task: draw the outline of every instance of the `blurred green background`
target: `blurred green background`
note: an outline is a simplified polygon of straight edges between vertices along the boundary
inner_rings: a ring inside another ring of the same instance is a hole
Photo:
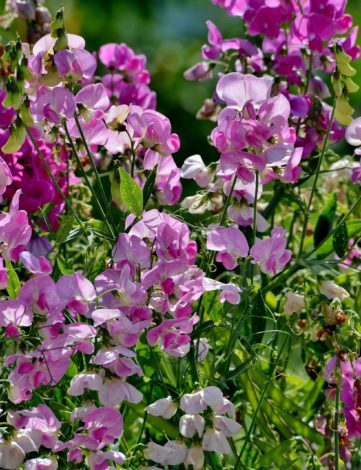
[[[95,51],[103,44],[109,42],[125,42],[138,53],[144,53],[148,58],[148,67],[152,75],[151,87],[158,93],[158,110],[170,118],[174,129],[181,137],[182,147],[177,156],[178,163],[191,154],[199,153],[207,160],[212,157],[213,149],[207,145],[207,137],[213,127],[212,123],[195,120],[195,114],[201,106],[204,99],[212,94],[215,85],[214,81],[199,83],[185,81],[182,72],[200,60],[200,47],[206,42],[207,32],[205,21],[209,18],[218,25],[225,37],[240,36],[240,19],[228,17],[224,10],[212,4],[210,0],[47,0],[47,5],[53,13],[63,4],[65,8],[67,31],[85,36],[88,50]],[[361,0],[349,0],[348,10],[354,17],[354,24],[361,25]],[[352,102],[357,114],[361,114],[361,92],[352,96]],[[2,41],[6,42],[20,25],[15,23],[11,32],[1,31]],[[361,59],[356,65],[359,73],[356,80],[361,86]],[[0,0],[1,10],[6,0]],[[361,44],[361,33],[358,42]]]

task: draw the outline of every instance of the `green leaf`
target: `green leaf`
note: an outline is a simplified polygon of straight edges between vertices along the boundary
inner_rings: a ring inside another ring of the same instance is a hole
[[[68,368],[65,374],[67,377],[72,378],[78,373],[78,369],[75,363],[71,360],[70,359],[70,363]]]
[[[295,438],[291,438],[284,441],[261,458],[258,462],[258,467],[268,466],[273,463],[280,464],[284,463],[288,456],[295,447],[296,443]]]
[[[74,270],[70,267],[65,259],[59,255],[57,255],[56,260],[57,265],[62,275],[70,274],[74,274]]]
[[[139,217],[142,215],[143,209],[143,194],[142,190],[139,186],[129,174],[123,169],[119,167],[120,180],[120,195],[123,202],[129,211],[135,215]]]
[[[314,246],[316,247],[330,234],[336,213],[337,205],[337,201],[336,194],[332,193],[330,196],[326,205],[319,217],[315,228],[314,235]]]
[[[252,334],[249,340],[251,344],[258,343],[262,342],[263,335],[266,328],[267,318],[268,317],[266,308],[265,307],[265,302],[260,292],[258,292],[253,303],[251,313],[251,326]]]
[[[332,240],[335,253],[341,258],[343,258],[345,254],[348,244],[349,239],[348,235],[348,231],[346,223],[343,223],[334,231]]]
[[[349,238],[351,238],[355,236],[360,233],[361,233],[361,219],[353,219],[355,220],[348,221],[346,224]],[[333,242],[332,238],[330,238],[318,249],[317,249],[316,253],[317,257],[321,258],[325,257],[331,253],[332,253],[333,249]]]
[[[157,171],[157,166],[155,166],[152,170],[147,179],[144,186],[143,191],[143,209],[145,209],[147,203],[151,196],[154,187]]]
[[[5,264],[7,269],[8,275],[8,282],[7,291],[10,297],[13,298],[17,298],[21,287],[21,284],[17,274],[12,265],[11,261],[9,260],[5,260]]]
[[[74,223],[75,215],[71,213],[63,219],[57,232],[56,237],[56,242],[60,244],[64,243],[66,240],[72,228]]]
[[[21,125],[19,126],[12,125],[11,128],[10,132],[10,136],[6,143],[2,146],[1,150],[5,153],[7,154],[11,154],[16,152],[20,149],[24,142],[25,141],[26,133],[24,126]]]

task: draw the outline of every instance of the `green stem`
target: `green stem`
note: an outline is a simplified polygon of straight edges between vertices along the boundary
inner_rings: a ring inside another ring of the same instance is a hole
[[[331,114],[322,149],[321,154],[319,158],[313,183],[310,197],[305,215],[301,238],[300,247],[298,258],[299,260],[302,256],[302,255],[306,234],[310,213],[311,208],[317,185],[321,167],[326,150],[335,112],[336,105],[336,101],[335,99],[333,106]]]
[[[76,211],[72,206],[68,199],[63,192],[55,178],[38,145],[36,141],[29,128],[29,127],[25,126],[26,131],[39,157],[54,185],[57,191],[61,197],[64,201],[69,210],[73,213],[75,218],[80,225],[83,225],[80,217]]]
[[[259,173],[260,172],[256,171],[256,181],[254,198],[253,209],[253,225],[252,242],[252,246],[255,244],[256,240],[256,233],[257,229],[256,225],[257,211],[257,200],[259,184]],[[251,273],[251,286],[255,285],[254,284],[254,264],[250,264],[251,268],[250,267]]]
[[[243,464],[242,461],[242,456],[245,450],[249,440],[254,427],[255,427],[257,415],[260,410],[262,404],[266,394],[268,387],[272,380],[273,373],[276,368],[282,354],[284,348],[288,341],[288,335],[284,341],[277,355],[277,357],[270,372],[270,376],[269,380],[265,383],[255,410],[252,419],[250,426],[247,433],[245,437],[244,443],[239,454],[234,470],[240,470]]]
[[[220,220],[220,224],[221,226],[224,225],[225,220],[227,213],[227,211],[231,197],[235,187],[237,179],[237,175],[236,173],[233,179],[230,191],[227,197],[222,215]]]
[[[113,227],[115,227],[115,222],[112,214],[110,210],[110,205],[105,193],[104,188],[97,169],[92,152],[90,150],[88,145],[77,115],[75,113],[75,121],[81,137],[83,144],[85,147],[88,156],[98,184],[101,194],[104,203],[106,208],[107,214],[111,222]]]
[[[65,120],[63,120],[62,124],[74,156],[82,173],[86,183],[90,190],[98,208],[102,216],[104,221],[113,237],[114,235],[113,229],[109,223],[108,219],[96,194],[89,178],[85,171],[70,134]]]

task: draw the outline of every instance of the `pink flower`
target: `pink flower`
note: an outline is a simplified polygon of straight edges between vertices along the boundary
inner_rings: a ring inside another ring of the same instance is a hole
[[[65,88],[59,86],[59,87],[50,88],[42,85],[37,91],[36,99],[31,102],[31,111],[34,118],[38,121],[46,120],[53,124],[60,125],[63,118],[71,118],[74,116],[76,109],[76,103],[73,94]]]
[[[18,337],[21,333],[18,327],[27,327],[31,325],[33,320],[33,313],[28,310],[26,310],[24,305],[18,300],[12,299],[0,301],[0,327],[6,327],[5,332],[5,336],[10,337]]]
[[[11,172],[6,162],[0,157],[0,202],[4,201],[3,200],[3,196],[7,188],[12,182],[13,180]]]
[[[219,252],[216,257],[217,261],[222,263],[226,269],[231,270],[237,266],[237,257],[243,258],[247,256],[249,251],[248,243],[243,233],[238,228],[234,227],[225,228],[222,227],[214,229],[208,232],[207,241],[207,249]]]
[[[19,200],[21,193],[19,189],[15,194],[11,202],[9,212],[7,213],[0,213],[0,242],[4,245],[2,249],[2,253],[4,257],[16,262],[18,261],[20,253],[22,252],[30,240],[32,231],[28,221],[28,217],[26,212],[22,210],[19,210]]]
[[[23,410],[15,412],[8,412],[8,418],[10,423],[17,429],[28,429],[32,431],[36,431],[40,433],[40,445],[50,449],[54,447],[56,441],[61,427],[60,423],[51,409],[46,404],[41,404],[29,410]]]
[[[96,60],[92,54],[83,49],[72,49],[72,51],[65,49],[58,51],[54,56],[54,63],[59,74],[63,79],[65,78],[72,81],[77,82],[82,79],[88,80],[92,78],[96,69]]]
[[[24,265],[27,270],[34,274],[51,274],[52,270],[51,263],[43,255],[38,258],[28,251],[23,251],[20,255],[20,259]]]
[[[270,98],[273,80],[270,76],[258,77],[249,74],[245,75],[237,72],[233,72],[223,76],[218,82],[216,91],[218,96],[221,101],[226,103],[228,107],[230,107],[242,110],[249,101],[253,101],[256,103],[262,102]]]
[[[285,230],[279,227],[272,230],[271,237],[265,240],[257,240],[255,244],[251,249],[250,253],[253,258],[255,263],[259,264],[262,272],[275,275],[284,269],[292,257],[292,252],[286,249],[287,241],[285,237]]]
[[[136,109],[134,107],[133,110],[129,116],[127,121],[129,125],[134,131],[134,137],[139,140],[146,149],[144,164],[144,169],[152,169],[158,162],[160,156],[169,156],[179,150],[180,144],[179,138],[177,134],[171,133],[171,125],[169,119],[157,111]]]
[[[83,315],[89,311],[89,304],[95,300],[96,296],[95,288],[91,282],[83,276],[81,272],[79,271],[71,275],[65,275],[61,277],[57,283],[57,289],[60,294],[61,292],[61,300],[63,308],[67,308],[70,313],[75,314],[79,313]]]

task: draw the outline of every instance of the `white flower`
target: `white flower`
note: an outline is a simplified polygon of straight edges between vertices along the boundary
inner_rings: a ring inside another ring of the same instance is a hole
[[[187,446],[183,443],[178,441],[169,441],[165,444],[164,448],[167,450],[168,454],[165,460],[165,465],[179,465],[184,462],[187,455],[188,450]]]
[[[237,434],[240,430],[241,429],[241,425],[233,419],[223,416],[216,415],[213,419],[213,421],[215,428],[219,431],[223,432],[223,434],[227,437]]]
[[[198,436],[201,437],[203,433],[205,425],[205,421],[203,417],[197,414],[185,414],[180,418],[179,427],[180,432],[183,436],[188,438],[192,438],[197,431]]]
[[[325,280],[320,283],[320,293],[322,294],[329,299],[339,298],[341,301],[348,297],[350,295],[345,289],[340,286],[339,286],[334,282],[329,280]]]
[[[14,435],[13,440],[20,446],[24,453],[36,452],[40,449],[42,438],[42,434],[40,430],[34,429],[22,429],[17,431]]]
[[[204,389],[194,393],[190,394],[186,394],[181,398],[180,403],[180,408],[187,413],[194,414],[200,413],[206,409],[209,406],[213,408],[218,404],[223,401],[223,395],[220,389],[214,386],[211,386]]]
[[[23,462],[25,455],[25,453],[21,447],[14,441],[2,441],[0,444],[0,468],[5,469],[17,469]]]
[[[286,295],[287,300],[285,305],[284,307],[284,311],[289,314],[300,312],[305,306],[304,296],[290,291]]]
[[[27,461],[25,467],[26,470],[36,470],[41,468],[41,470],[46,470],[44,469],[53,470],[57,470],[58,466],[58,464],[54,457],[50,458],[38,458],[32,459]]]
[[[202,442],[202,446],[204,450],[209,451],[213,451],[219,454],[230,454],[231,450],[230,446],[223,432],[219,431],[215,429],[207,429],[203,437]]]
[[[146,458],[160,464],[167,465],[178,465],[184,462],[187,454],[187,446],[183,443],[176,441],[169,441],[163,446],[159,445],[153,442],[149,443],[145,449],[144,454]]]
[[[199,470],[203,469],[204,461],[204,453],[202,447],[197,445],[192,445],[188,450],[187,456],[184,463],[186,467],[192,465],[193,470]]]
[[[154,416],[160,416],[166,419],[170,419],[176,413],[177,409],[177,405],[173,401],[170,395],[166,398],[160,399],[153,403],[154,404],[149,405],[146,407],[146,411],[150,414]]]
[[[200,187],[204,188],[207,187],[210,182],[211,178],[209,172],[200,155],[194,155],[187,158],[184,162],[181,169],[181,177],[185,179],[194,179]]]

